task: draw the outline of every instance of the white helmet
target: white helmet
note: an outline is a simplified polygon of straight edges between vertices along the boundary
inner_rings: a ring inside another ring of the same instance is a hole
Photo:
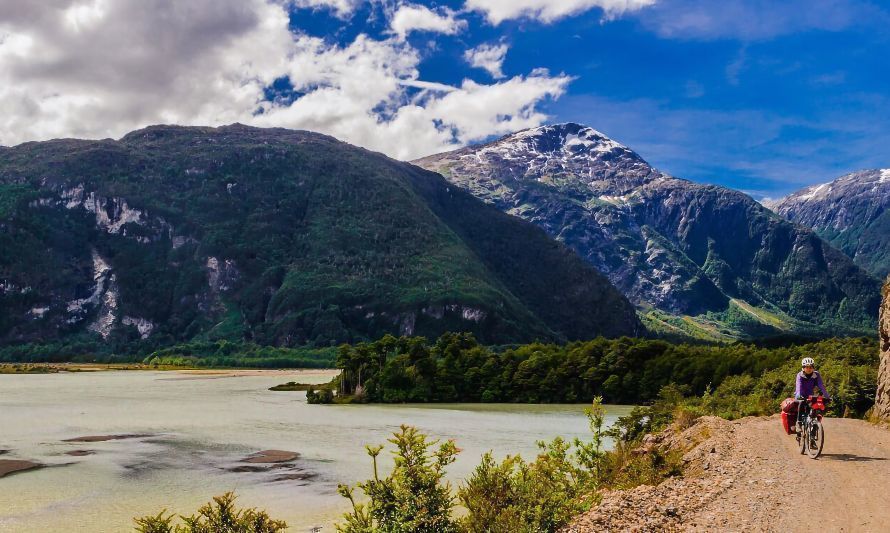
[[[814,360],[809,357],[807,357],[803,359],[801,363],[802,367],[811,366],[815,366]]]

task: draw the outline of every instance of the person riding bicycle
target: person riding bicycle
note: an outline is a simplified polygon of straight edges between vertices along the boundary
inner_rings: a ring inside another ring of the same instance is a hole
[[[795,398],[799,403],[798,415],[797,420],[800,421],[808,407],[807,398],[813,395],[817,386],[826,401],[830,399],[823,382],[821,375],[815,369],[815,364],[813,358],[807,357],[801,361],[802,369],[796,376]]]

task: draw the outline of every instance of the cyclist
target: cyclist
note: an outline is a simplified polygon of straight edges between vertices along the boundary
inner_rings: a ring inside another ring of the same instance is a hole
[[[799,403],[798,416],[796,421],[800,422],[809,406],[806,401],[808,397],[813,395],[817,386],[826,401],[830,399],[820,374],[815,369],[815,364],[813,358],[807,357],[801,361],[802,369],[796,376],[795,398]]]

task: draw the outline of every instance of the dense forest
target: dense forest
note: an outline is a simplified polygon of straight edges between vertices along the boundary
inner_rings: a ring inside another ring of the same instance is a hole
[[[807,356],[816,358],[839,412],[862,414],[873,403],[878,359],[877,343],[869,339],[834,339],[788,347],[766,348],[749,344],[715,345],[673,344],[665,341],[627,338],[593,340],[562,345],[533,343],[499,350],[481,345],[471,334],[448,333],[431,342],[422,337],[386,337],[374,342],[340,346],[335,364],[343,370],[338,389],[343,398],[373,402],[500,402],[585,403],[600,395],[606,403],[636,404],[653,402],[666,385],[680,384],[677,389],[687,396],[719,397],[729,416],[757,411],[792,393],[800,359]]]

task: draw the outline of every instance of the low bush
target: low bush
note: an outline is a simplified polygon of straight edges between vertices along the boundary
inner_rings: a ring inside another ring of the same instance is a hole
[[[136,518],[136,531],[140,533],[277,533],[285,530],[287,526],[285,522],[272,519],[264,512],[252,508],[240,510],[236,508],[235,503],[236,496],[229,492],[221,496],[214,497],[213,501],[201,507],[196,514],[189,516],[179,516],[183,524],[174,524],[174,515],[167,515],[165,510],[156,515]]]

